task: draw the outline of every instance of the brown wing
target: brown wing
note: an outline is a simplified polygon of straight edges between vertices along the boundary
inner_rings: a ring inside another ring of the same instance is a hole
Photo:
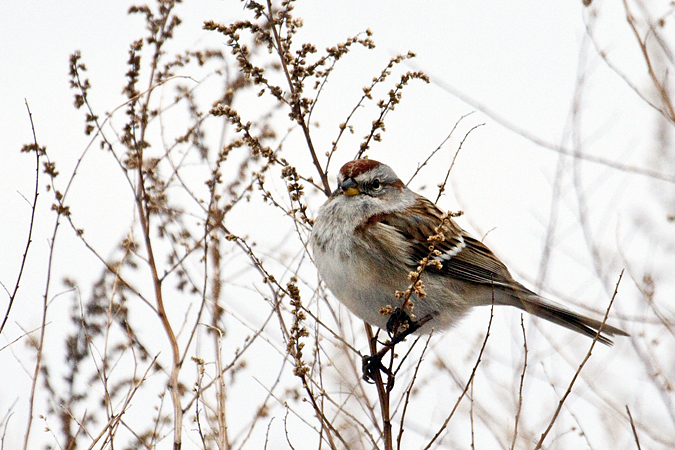
[[[483,284],[492,284],[511,288],[520,287],[513,279],[505,266],[492,252],[489,248],[469,235],[450,218],[441,231],[446,240],[435,243],[434,248],[443,253],[435,259],[441,260],[442,266],[439,270],[433,266],[429,266],[426,270],[455,278],[462,281]],[[431,243],[428,238],[437,234],[437,229],[442,222],[443,212],[428,200],[420,196],[419,202],[406,210],[406,214],[383,214],[374,219],[378,222],[393,228],[412,244],[413,255],[409,263],[411,268],[416,267],[422,258],[429,256]]]

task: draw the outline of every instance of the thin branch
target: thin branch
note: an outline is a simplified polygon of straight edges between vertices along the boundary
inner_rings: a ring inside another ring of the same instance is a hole
[[[410,398],[412,391],[414,385],[416,380],[419,369],[423,360],[423,357],[427,350],[433,333],[433,331],[429,334],[424,347],[415,367],[412,379],[406,391],[404,405],[403,410],[401,415],[399,431],[397,438],[397,449],[400,450],[401,446],[402,437],[404,430],[404,425],[407,409],[410,403]]]
[[[383,425],[383,437],[385,446],[385,450],[393,450],[393,441],[391,420],[390,413],[390,392],[383,382],[380,370],[375,370],[373,374],[373,380],[377,390]],[[375,355],[378,353],[377,346],[377,340],[373,333],[372,328],[368,323],[364,322],[367,337],[370,349],[371,355]]]
[[[446,428],[468,390],[472,384],[486,346],[490,333],[494,312],[494,297],[493,299],[490,314],[490,318],[488,324],[485,337],[482,344],[479,354],[470,376],[463,390],[450,413],[440,428],[434,436],[424,448],[424,450],[428,450]]]
[[[626,409],[629,419],[632,430],[637,448],[639,450],[641,450],[641,448],[638,437],[636,428],[629,408],[626,404]]]
[[[655,73],[646,45],[646,41],[641,38],[637,28],[636,21],[629,8],[626,0],[623,0],[626,14],[626,19],[632,30],[643,54],[644,60],[647,66],[650,77],[654,86],[657,90],[662,100],[666,116],[671,123],[675,123],[675,110],[671,101],[669,93],[666,87],[660,82]]]
[[[512,443],[510,449],[514,450],[518,435],[518,426],[523,404],[523,392],[524,380],[527,367],[527,360],[528,352],[526,334],[524,323],[523,315],[521,312],[521,327],[523,336],[524,358],[523,368],[520,379],[519,390],[519,394],[518,407],[516,415]]]
[[[449,134],[446,137],[438,146],[435,150],[431,152],[427,158],[423,163],[419,165],[411,177],[406,184],[407,187],[423,168],[428,164],[430,160],[436,153],[440,151],[444,144],[449,140],[461,121],[468,116],[475,113],[473,110],[472,112],[465,114],[458,119],[455,123]],[[457,152],[455,156],[456,159]],[[453,161],[454,164],[454,158]]]
[[[586,363],[590,358],[591,354],[609,315],[610,310],[618,292],[618,288],[624,272],[622,269],[616,284],[615,289],[605,313],[602,323],[595,336],[585,357],[579,366],[568,387],[562,398],[560,400],[558,405],[548,426],[540,438],[534,450],[538,450],[542,448],[543,442],[552,428],[562,408],[565,401],[569,395],[577,379]]]
[[[468,130],[457,149],[454,156],[450,166],[447,172],[443,182],[439,186],[439,191],[436,199],[434,203],[438,203],[439,200],[442,194],[445,190],[446,185],[451,171],[455,164],[457,158],[462,148],[464,143],[468,137],[471,132],[479,127],[484,126],[486,123],[482,123],[472,127],[472,128]]]
[[[42,297],[42,311],[40,326],[40,336],[37,345],[35,368],[31,378],[32,380],[29,398],[28,402],[29,406],[27,426],[24,438],[24,450],[28,449],[29,440],[32,426],[35,397],[35,395],[42,366],[42,359],[46,332],[48,301],[50,289],[52,272],[54,262],[55,246],[56,239],[61,222],[61,217],[71,215],[66,207],[57,207],[55,220],[51,238],[49,241],[49,251],[48,256],[44,290]],[[52,184],[57,173],[53,168],[48,172],[51,177]],[[65,199],[62,196],[61,200]]]
[[[145,381],[148,374],[155,365],[158,356],[155,356],[148,366],[145,372],[139,381],[134,386],[121,406],[119,413],[112,416],[102,429],[100,433],[93,440],[87,450],[92,450],[98,442],[107,432],[110,429],[117,426],[121,420],[122,416],[129,406],[133,397],[140,387]]]
[[[30,245],[32,241],[32,235],[34,224],[35,214],[39,192],[39,175],[41,150],[37,142],[36,134],[32,114],[26,99],[25,103],[30,121],[33,138],[33,144],[32,149],[35,153],[36,159],[36,165],[35,186],[33,200],[31,207],[31,214],[27,239],[23,254],[17,279],[14,285],[14,289],[9,298],[9,302],[4,317],[0,326],[0,334],[1,334],[9,317],[10,312],[17,294],[25,266]]]
[[[291,75],[287,66],[286,56],[284,52],[280,36],[278,31],[276,22],[273,17],[273,13],[271,0],[267,0],[267,3],[269,15],[268,19],[273,33],[277,51],[284,75],[285,75],[291,94],[291,105],[296,121],[300,126],[305,137],[313,164],[318,171],[323,187],[324,193],[329,197],[331,192],[327,176],[322,168],[317,156],[310,134],[309,127],[303,116],[299,101],[300,93],[296,91]]]

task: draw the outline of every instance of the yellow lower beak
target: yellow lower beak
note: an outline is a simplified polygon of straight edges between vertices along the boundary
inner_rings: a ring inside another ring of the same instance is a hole
[[[345,196],[354,196],[360,193],[359,186],[357,182],[352,178],[350,177],[345,179],[339,184],[339,188]]]
[[[348,196],[352,196],[356,195],[360,193],[359,189],[356,187],[350,187],[348,188],[343,190],[343,195]]]

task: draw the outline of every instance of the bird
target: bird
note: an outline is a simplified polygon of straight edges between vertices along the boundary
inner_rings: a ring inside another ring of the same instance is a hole
[[[544,298],[515,280],[504,263],[484,244],[457,225],[452,216],[438,208],[433,202],[409,189],[388,165],[371,159],[355,159],[343,165],[337,176],[338,185],[316,215],[309,240],[314,262],[321,277],[334,296],[357,316],[369,324],[392,332],[391,311],[401,312],[402,294],[416,281],[419,288],[412,289],[408,303],[411,307],[404,310],[413,326],[409,331],[418,334],[446,330],[458,322],[475,306],[509,305],[592,338],[611,346],[613,336],[629,336],[623,330],[577,313]]]

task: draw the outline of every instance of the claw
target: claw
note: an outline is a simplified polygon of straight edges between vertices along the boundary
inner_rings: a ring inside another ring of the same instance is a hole
[[[386,325],[387,331],[390,337],[391,341],[390,345],[394,345],[404,340],[409,335],[416,331],[433,317],[429,314],[418,321],[413,320],[407,312],[401,308],[397,307],[391,315]]]
[[[390,392],[393,387],[394,383],[394,373],[382,364],[382,359],[386,353],[393,350],[394,346],[416,331],[433,317],[429,314],[418,321],[413,320],[407,312],[400,308],[396,308],[386,324],[386,328],[391,340],[382,344],[384,348],[372,356],[362,356],[362,364],[363,380],[370,384],[375,383],[375,377],[380,371],[388,376],[387,388]]]
[[[379,353],[372,356],[363,356],[362,361],[362,370],[363,374],[362,376],[363,380],[370,384],[374,384],[375,380],[374,378],[377,372],[380,371],[392,377],[391,371],[386,367],[382,363],[382,359],[385,353]]]

